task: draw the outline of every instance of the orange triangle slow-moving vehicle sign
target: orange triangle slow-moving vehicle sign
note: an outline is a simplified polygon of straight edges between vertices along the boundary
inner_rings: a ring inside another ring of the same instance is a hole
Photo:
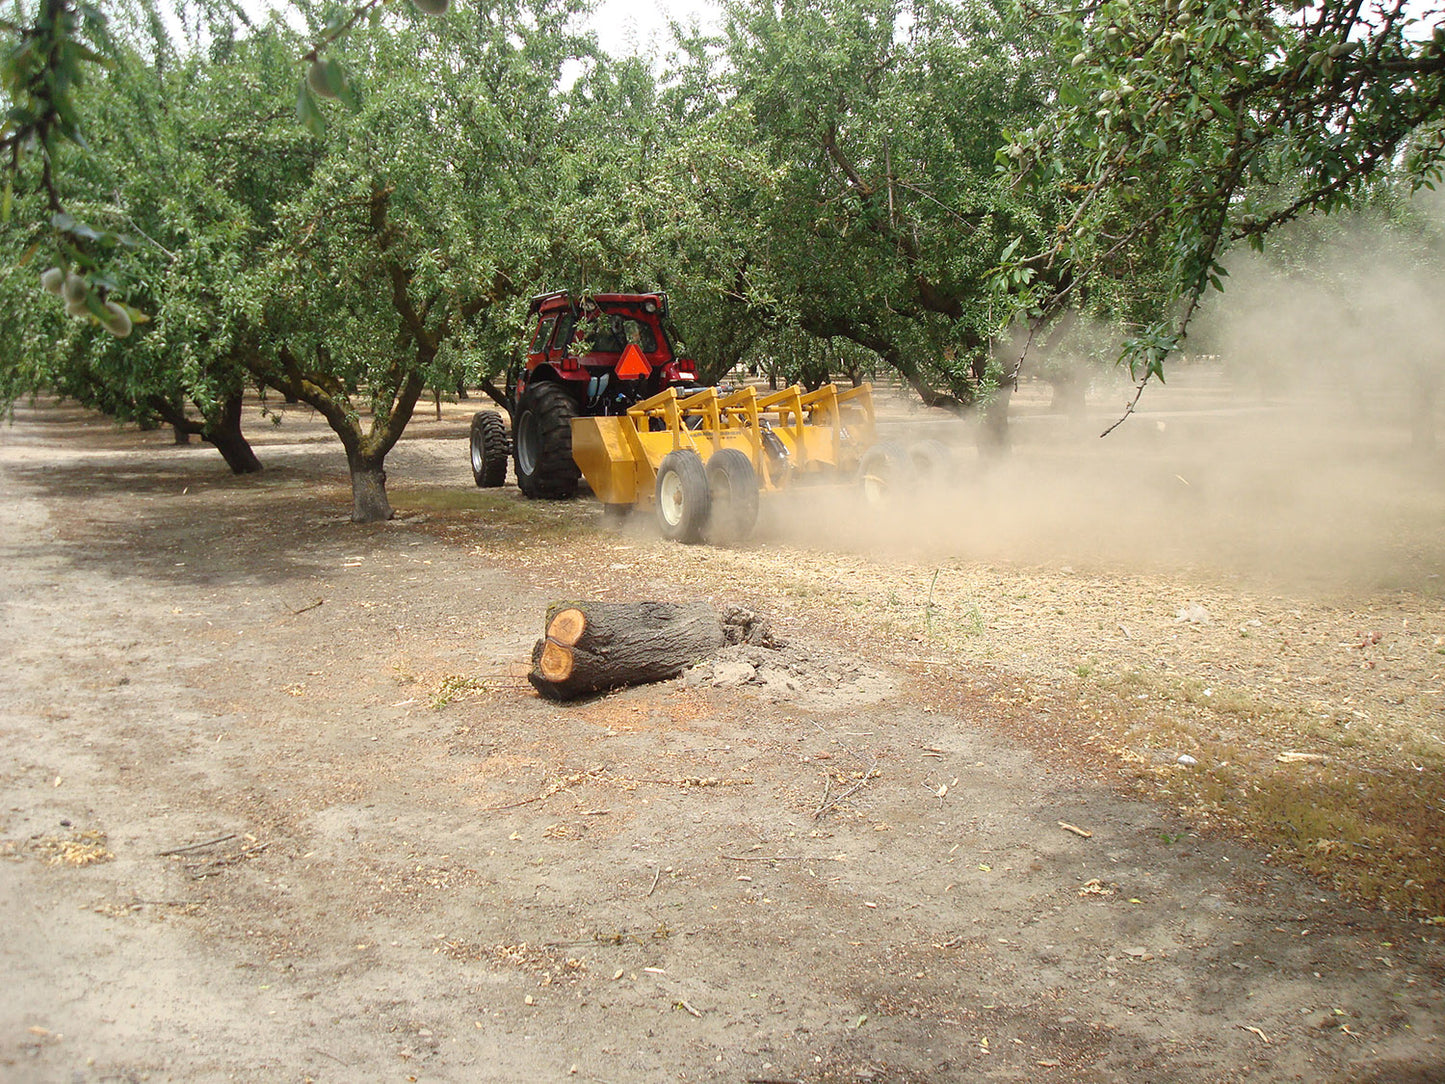
[[[622,353],[615,370],[618,379],[634,379],[648,375],[651,370],[640,348],[634,343],[629,343]]]

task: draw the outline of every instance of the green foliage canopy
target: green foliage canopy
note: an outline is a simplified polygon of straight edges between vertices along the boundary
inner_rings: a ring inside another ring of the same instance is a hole
[[[1074,301],[1080,292],[1139,318],[1140,332],[1130,345],[1129,362],[1143,381],[1162,374],[1165,357],[1177,348],[1205,290],[1223,287],[1226,252],[1241,240],[1259,247],[1268,233],[1303,214],[1333,212],[1356,199],[1381,177],[1399,172],[1418,185],[1439,180],[1445,135],[1445,31],[1439,7],[1396,0],[1370,6],[1349,0],[1165,0],[1161,3],[1106,0],[1071,10],[1060,18],[1061,46],[1072,56],[1051,118],[1013,134],[998,155],[1003,168],[1067,197],[1060,230],[1045,245],[1020,254],[1019,265],[1044,271],[1063,288],[1041,285],[1030,301],[1046,311]],[[1166,258],[1159,279],[1136,274],[1158,254]]]
[[[967,404],[999,374],[993,363],[997,334],[1013,310],[1007,295],[1037,275],[1031,267],[999,274],[1008,246],[1025,237],[1037,248],[1050,233],[1050,203],[1032,193],[1021,193],[995,172],[995,153],[1005,131],[1037,118],[1045,104],[1049,44],[1011,5],[981,0],[735,0],[727,5],[725,97],[746,109],[773,183],[747,205],[756,229],[739,274],[738,292],[771,320],[798,326],[814,336],[847,340],[871,351],[899,370],[932,405]]]

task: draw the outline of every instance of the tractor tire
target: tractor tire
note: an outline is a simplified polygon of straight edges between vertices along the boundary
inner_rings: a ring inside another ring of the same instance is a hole
[[[470,462],[476,486],[484,488],[495,488],[504,485],[507,471],[508,441],[505,424],[500,416],[493,412],[479,412],[473,416],[470,428]]]
[[[759,509],[759,484],[757,474],[748,456],[737,448],[724,448],[713,454],[706,463],[706,474],[709,487],[711,510],[707,532],[709,541],[716,545],[732,545],[744,541],[755,527]]]
[[[572,454],[570,421],[577,413],[576,405],[565,389],[554,383],[541,383],[529,387],[523,394],[518,405],[513,428],[514,460],[518,486],[524,495],[533,499],[570,499],[576,495],[580,473]]]
[[[876,508],[883,508],[894,502],[900,494],[910,488],[912,475],[909,457],[901,446],[892,442],[880,442],[869,448],[864,454],[860,462],[858,476],[860,489],[866,504]]]
[[[707,472],[698,453],[689,449],[678,449],[667,454],[660,463],[656,484],[656,501],[658,521],[664,538],[690,544],[700,541],[710,518],[711,496]]]

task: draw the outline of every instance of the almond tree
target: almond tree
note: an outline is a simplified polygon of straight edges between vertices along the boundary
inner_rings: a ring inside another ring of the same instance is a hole
[[[564,265],[577,240],[555,227],[552,210],[579,186],[570,160],[586,137],[587,102],[566,99],[563,69],[587,47],[567,34],[568,2],[506,3],[424,23],[392,14],[333,43],[321,89],[349,99],[350,109],[319,103],[311,80],[297,110],[278,102],[277,89],[294,87],[306,42],[281,25],[217,36],[206,57],[152,51],[134,58],[147,94],[145,116],[119,124],[113,112],[97,126],[108,138],[81,166],[41,179],[26,199],[65,198],[129,227],[137,239],[125,257],[102,270],[118,286],[121,274],[152,320],[124,343],[51,351],[49,363],[24,370],[50,387],[103,387],[89,401],[116,410],[146,403],[159,414],[186,398],[215,405],[221,421],[245,383],[270,385],[318,409],[347,452],[357,522],[388,518],[384,459],[403,431],[423,388],[494,375],[506,366],[516,313],[548,268]],[[44,351],[44,336],[31,336],[30,346]]]
[[[998,337],[1012,311],[1007,295],[1020,284],[997,274],[1018,236],[1040,245],[1051,227],[1049,200],[1034,193],[1024,194],[996,175],[995,153],[1005,130],[1039,117],[1047,94],[1047,42],[1016,16],[1013,6],[988,0],[735,0],[727,5],[725,94],[746,110],[774,180],[748,207],[758,229],[739,274],[739,292],[773,319],[794,324],[818,339],[843,339],[871,351],[905,378],[928,404],[961,410],[1004,377],[997,360]]]
[[[540,0],[534,5],[504,4],[419,23],[354,30],[332,60],[357,73],[357,109],[329,109],[315,164],[301,187],[277,200],[273,222],[224,298],[236,321],[237,359],[254,378],[312,405],[324,416],[345,447],[353,490],[353,520],[367,523],[392,514],[385,490],[385,457],[401,435],[424,387],[454,385],[468,361],[461,348],[476,352],[508,338],[512,321],[556,248],[549,210],[567,195],[573,114],[563,93],[564,66],[583,46],[565,32],[570,7]],[[499,352],[479,362],[486,374],[498,372],[508,359]]]
[[[1258,248],[1277,228],[1302,216],[1331,213],[1352,204],[1381,179],[1431,186],[1440,179],[1445,142],[1445,24],[1439,4],[1394,0],[1365,5],[1354,0],[1177,0],[1154,4],[1106,0],[1035,18],[1055,20],[1060,53],[1067,58],[1053,115],[1008,137],[999,159],[1009,172],[1066,196],[1063,226],[1054,236],[1018,249],[1014,269],[1044,275],[1029,302],[1046,312],[1071,303],[1086,286],[1119,308],[1133,310],[1139,324],[1125,354],[1141,390],[1178,346],[1206,290],[1224,288],[1226,255],[1240,241]],[[1148,293],[1134,289],[1134,267],[1154,264],[1160,253],[1167,257]]]
[[[61,143],[36,139],[18,159],[11,181],[10,224],[1,243],[13,260],[0,274],[0,289],[14,318],[0,328],[6,347],[0,370],[0,393],[7,402],[28,391],[51,390],[125,422],[172,425],[179,434],[196,435],[215,446],[236,474],[262,469],[240,427],[244,376],[200,329],[208,327],[216,296],[203,285],[223,271],[241,210],[216,185],[204,148],[195,145],[184,93],[201,61],[184,61],[169,37],[110,33],[105,66],[92,59],[86,95],[66,100],[67,133],[80,141],[60,166]]]

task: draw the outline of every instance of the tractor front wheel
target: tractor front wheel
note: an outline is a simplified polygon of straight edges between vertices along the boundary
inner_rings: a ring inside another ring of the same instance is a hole
[[[671,540],[692,543],[699,542],[710,517],[711,497],[707,472],[698,453],[689,449],[678,449],[667,454],[660,463],[656,484],[656,503],[659,523],[663,536]]]
[[[573,459],[570,422],[577,412],[576,405],[565,389],[554,383],[541,383],[528,388],[520,398],[513,428],[515,470],[519,488],[528,498],[569,499],[576,495],[580,471]]]
[[[475,482],[478,487],[493,488],[502,486],[505,482],[507,467],[508,441],[505,424],[500,416],[493,412],[479,412],[473,416],[470,428],[470,460]]]
[[[713,454],[706,463],[706,473],[710,491],[711,513],[708,530],[709,540],[718,545],[729,545],[741,542],[749,536],[755,526],[759,509],[759,486],[757,474],[748,456],[737,448],[724,448]]]

